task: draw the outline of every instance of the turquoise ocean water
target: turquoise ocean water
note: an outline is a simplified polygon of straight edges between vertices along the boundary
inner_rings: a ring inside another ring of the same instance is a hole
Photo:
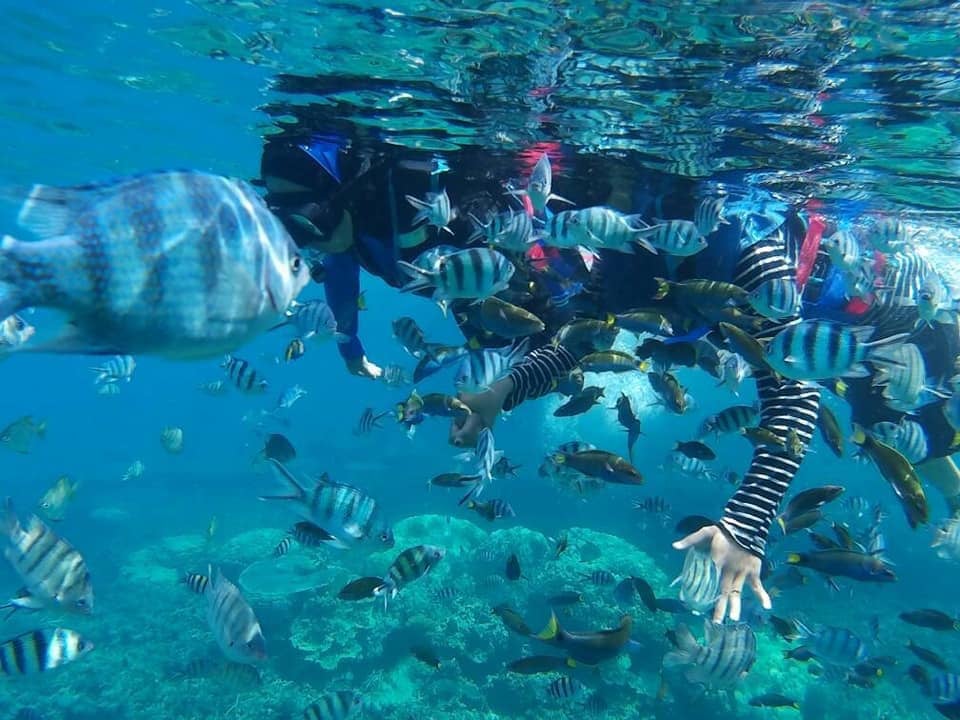
[[[882,586],[843,581],[832,591],[818,577],[775,598],[774,612],[871,636],[870,618],[881,618],[871,654],[896,658],[871,689],[808,673],[806,665],[782,657],[790,647],[757,618],[758,660],[734,693],[702,696],[681,690],[658,700],[659,667],[675,617],[633,608],[636,652],[574,675],[585,688],[566,702],[549,697],[545,687],[558,676],[507,675],[504,663],[545,648],[505,630],[490,608],[507,601],[538,631],[550,614],[543,597],[574,588],[586,597],[560,620],[576,630],[615,626],[624,609],[584,578],[596,569],[643,576],[664,597],[684,558],[670,548],[675,520],[690,514],[718,515],[731,488],[666,476],[658,467],[675,440],[692,437],[705,415],[755,397],[748,381],[737,400],[700,370],[680,370],[697,406],[679,418],[645,405],[652,398],[645,379],[615,380],[606,397],[627,391],[642,408],[645,434],[637,444],[637,465],[648,478],[643,489],[614,487],[586,497],[560,490],[536,472],[547,450],[575,438],[625,452],[613,412],[598,409],[564,424],[551,417],[558,398],[528,403],[498,424],[497,446],[521,467],[517,478],[496,483],[494,495],[508,499],[518,516],[492,525],[456,505],[457,493],[427,486],[428,477],[456,468],[444,421],[427,420],[411,440],[388,417],[383,430],[361,437],[353,432],[363,408],[390,409],[409,392],[347,375],[332,342],[313,345],[297,363],[281,362],[290,335],[280,331],[237,351],[261,369],[271,386],[264,395],[208,397],[197,386],[225,377],[216,360],[181,363],[139,357],[135,376],[115,397],[97,394],[89,357],[22,355],[3,360],[0,426],[28,414],[48,425],[26,455],[0,450],[0,481],[23,519],[61,474],[81,484],[57,530],[83,552],[92,574],[98,607],[91,617],[17,613],[3,623],[0,636],[60,625],[79,630],[97,646],[92,654],[46,675],[0,678],[0,719],[33,707],[41,718],[297,718],[324,693],[348,689],[362,694],[367,718],[764,717],[777,713],[848,720],[938,716],[906,673],[915,660],[903,647],[911,638],[960,667],[956,636],[903,624],[897,613],[926,606],[960,614],[956,568],[929,549],[933,525],[911,532],[889,487],[870,466],[834,457],[818,436],[794,486],[835,482],[887,509],[884,533],[899,581]],[[447,152],[474,145],[507,154],[547,141],[697,178],[736,168],[786,199],[818,198],[838,214],[868,208],[902,212],[922,232],[923,251],[956,281],[960,156],[960,84],[956,56],[960,9],[955,3],[789,3],[479,2],[174,2],[3,3],[4,41],[0,47],[0,182],[9,187],[81,183],[150,169],[187,168],[255,178],[264,136],[314,125],[397,145]],[[398,534],[393,552],[294,549],[278,562],[269,558],[294,516],[256,498],[277,486],[257,457],[265,432],[282,432],[297,446],[297,468],[361,486],[379,499]],[[263,625],[270,657],[257,677],[223,670],[205,616],[205,602],[176,582],[183,571],[205,572],[209,562],[243,587]],[[367,276],[362,332],[369,356],[381,364],[413,364],[390,334],[392,319],[414,316],[431,339],[460,343],[457,327],[426,300],[399,294]],[[445,546],[448,555],[432,575],[404,590],[385,614],[379,603],[341,603],[335,592],[351,578],[381,572],[403,547],[425,542]],[[718,440],[716,469],[746,469],[749,446],[735,436]],[[798,699],[800,710],[752,708],[749,698],[774,690]],[[298,383],[309,393],[277,422],[270,412],[280,391]],[[666,497],[670,518],[631,509],[632,499]],[[184,429],[184,450],[171,455],[159,441],[167,425]],[[518,552],[526,577],[515,584],[503,581],[503,560]],[[410,656],[411,646],[432,646],[442,661],[436,669]],[[567,532],[571,550],[554,562],[551,538]],[[427,380],[421,390],[452,392],[450,374]],[[14,235],[16,204],[6,203],[0,229]],[[934,525],[947,516],[940,496],[930,492]],[[0,588],[14,594],[17,577],[3,565]],[[140,479],[120,480],[136,459],[146,467]],[[792,539],[771,546],[774,556],[805,545]],[[457,589],[453,600],[433,597],[442,586]],[[830,399],[845,428],[849,411]],[[837,518],[860,522],[838,506]],[[300,299],[322,296],[310,285]],[[596,692],[606,707],[585,703]]]

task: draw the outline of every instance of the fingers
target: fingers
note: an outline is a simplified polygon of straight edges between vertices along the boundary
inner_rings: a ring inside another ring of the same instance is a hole
[[[723,622],[727,609],[730,596],[728,592],[721,592],[721,594],[717,600],[714,609],[712,620],[715,624],[720,624]]]
[[[479,433],[483,426],[482,419],[475,413],[465,417],[458,426],[456,418],[451,425],[450,438],[450,443],[457,447],[471,447],[475,445]]]
[[[738,622],[740,618],[742,597],[742,588],[746,577],[745,573],[741,572],[736,575],[733,580],[732,587],[730,591],[729,610],[729,617],[731,621]]]
[[[751,573],[748,577],[751,589],[760,601],[763,609],[768,610],[772,609],[772,601],[769,595],[763,586],[758,574],[756,573]]]
[[[706,542],[714,537],[718,531],[717,526],[706,526],[673,543],[672,546],[678,550],[683,550],[695,545],[699,545]]]

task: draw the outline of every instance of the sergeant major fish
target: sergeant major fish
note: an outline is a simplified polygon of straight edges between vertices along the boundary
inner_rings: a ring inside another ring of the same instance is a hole
[[[724,689],[732,687],[748,674],[756,658],[756,637],[747,623],[727,625],[717,625],[706,619],[704,623],[705,645],[699,645],[686,625],[678,625],[676,632],[676,649],[666,654],[662,661],[665,669],[684,668],[683,674],[688,682],[714,689]]]
[[[438,302],[445,315],[449,300],[466,299],[479,300],[492,296],[507,288],[515,270],[514,265],[503,255],[495,250],[471,248],[446,255],[438,259],[433,270],[426,270],[401,260],[398,265],[412,280],[401,288],[401,292],[409,292],[432,288],[434,300]]]
[[[32,515],[26,530],[22,527],[13,509],[12,502],[8,497],[0,530],[9,543],[4,551],[5,556],[23,583],[25,589],[9,602],[13,608],[36,609],[47,607],[87,614],[93,611],[94,597],[90,574],[83,557],[74,547],[51,531],[38,517]]]
[[[57,627],[50,629],[40,629],[28,631],[0,643],[0,671],[7,675],[25,675],[45,672],[72,662],[93,650],[95,645],[71,629]]]
[[[385,609],[389,601],[396,596],[401,588],[427,574],[445,556],[445,550],[440,547],[429,545],[418,545],[402,552],[387,569],[386,575],[379,586],[373,590],[373,596],[382,596],[384,600]]]
[[[7,236],[0,243],[0,317],[6,317],[26,307],[51,308],[66,313],[69,321],[62,333],[47,343],[21,345],[17,350],[45,352],[103,354],[154,354],[178,358],[206,357],[230,351],[269,328],[309,281],[309,272],[288,232],[252,187],[243,182],[200,172],[179,171],[143,174],[101,184],[61,188],[35,184],[19,213],[18,224],[39,236],[39,241],[23,242]]]
[[[206,590],[208,623],[221,650],[230,661],[241,663],[254,663],[266,659],[266,645],[260,624],[253,610],[235,585],[224,577],[218,567],[214,572],[208,568],[210,583]]]
[[[515,197],[525,197],[529,198],[532,208],[536,214],[542,214],[550,200],[556,200],[570,204],[574,204],[566,199],[552,193],[552,168],[547,153],[543,153],[538,160],[532,171],[525,189],[507,191]]]
[[[131,382],[136,366],[136,361],[131,355],[116,355],[100,365],[91,368],[91,370],[98,374],[93,383],[97,384],[108,383],[114,383],[122,381]]]
[[[36,328],[28,323],[19,315],[14,314],[0,321],[0,353],[17,348],[27,342],[36,333]]]
[[[72,481],[69,477],[64,475],[58,478],[54,485],[45,492],[38,505],[38,510],[47,520],[55,522],[63,520],[67,507],[74,497],[80,484]]]

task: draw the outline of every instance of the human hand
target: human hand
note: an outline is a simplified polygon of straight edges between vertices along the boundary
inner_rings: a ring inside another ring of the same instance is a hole
[[[459,414],[452,417],[449,435],[449,443],[458,447],[474,447],[481,431],[485,428],[492,428],[507,396],[513,388],[513,381],[508,377],[494,383],[487,391],[479,393],[460,393],[458,397],[471,411],[470,415]]]
[[[371,362],[364,355],[358,358],[354,358],[347,361],[347,365],[348,371],[355,375],[372,379],[378,379],[382,376],[383,372],[382,368]]]
[[[747,582],[765,610],[771,609],[772,605],[771,599],[760,581],[761,559],[746,551],[726,536],[718,526],[711,524],[673,543],[673,547],[678,550],[684,550],[696,546],[703,550],[709,549],[711,557],[720,572],[720,595],[714,607],[713,622],[722,623],[729,609],[729,618],[735,622],[739,621],[741,612],[741,598],[743,585]]]

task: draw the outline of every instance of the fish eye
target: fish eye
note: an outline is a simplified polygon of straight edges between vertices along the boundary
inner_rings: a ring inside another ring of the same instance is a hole
[[[291,262],[291,269],[293,273],[299,273],[303,266],[303,262],[301,256],[297,254],[292,257]]]

